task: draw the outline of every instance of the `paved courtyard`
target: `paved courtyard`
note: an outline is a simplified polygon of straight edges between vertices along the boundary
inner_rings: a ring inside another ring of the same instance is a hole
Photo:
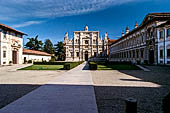
[[[49,81],[52,80],[56,77],[61,75],[61,74],[65,72],[66,71],[16,71],[16,69],[24,67],[29,65],[16,65],[12,66],[8,66],[0,67],[0,108],[1,108],[10,103],[21,97],[35,89],[45,84]]]
[[[84,70],[87,65],[86,64],[85,62],[77,67],[65,73],[61,74],[50,80],[46,80],[49,82],[27,94],[15,101],[0,109],[0,112],[5,113],[98,113],[97,108],[94,90],[91,74],[91,72],[87,70]],[[49,76],[51,73],[48,75],[48,72],[42,71],[41,73],[37,73],[35,74],[40,74],[42,73],[47,74],[45,76]]]
[[[6,113],[15,109],[19,109],[17,113],[23,112],[26,108],[27,112],[36,112],[40,110],[42,112],[46,111],[48,106],[49,112],[55,111],[57,105],[57,112],[61,113],[61,111],[70,112],[78,111],[82,111],[91,113],[91,110],[97,113],[96,108],[95,101],[97,104],[99,113],[125,113],[125,99],[132,97],[138,99],[138,113],[162,113],[161,109],[162,101],[163,97],[169,93],[170,89],[170,67],[146,66],[147,69],[152,70],[149,72],[145,72],[142,70],[120,70],[122,71],[115,70],[95,71],[91,71],[87,70],[88,68],[85,63],[81,65],[70,71],[16,71],[17,67],[18,68],[26,66],[24,65],[8,67],[0,67],[0,108],[4,107],[1,111],[6,111]],[[94,93],[96,97],[96,102],[95,100]],[[89,111],[86,110],[87,106]],[[10,104],[7,106],[5,105]]]
[[[128,97],[136,98],[138,101],[138,113],[162,113],[161,109],[162,101],[163,97],[169,93],[170,89],[170,68],[168,67],[148,66],[146,67],[152,71],[150,72],[145,72],[141,70],[127,70],[119,71],[115,70],[109,71],[93,71],[92,74],[93,80],[95,87],[95,91],[98,108],[99,113],[125,113],[125,99],[130,98]]]

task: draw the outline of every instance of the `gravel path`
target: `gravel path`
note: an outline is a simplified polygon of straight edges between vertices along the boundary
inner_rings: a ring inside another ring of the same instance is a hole
[[[162,113],[161,107],[163,98],[170,90],[170,76],[169,72],[170,68],[166,67],[150,66],[146,68],[148,68],[153,71],[149,72],[145,72],[141,70],[133,70],[129,71],[129,70],[118,71],[114,70],[110,71],[92,71],[92,75],[95,86],[95,89],[96,97],[99,113],[125,113],[125,99],[129,98],[130,97],[136,98],[138,101],[138,113]]]

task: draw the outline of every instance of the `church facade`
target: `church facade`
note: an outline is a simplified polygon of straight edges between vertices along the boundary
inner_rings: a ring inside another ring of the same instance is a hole
[[[100,31],[90,31],[88,30],[88,26],[85,26],[84,31],[74,31],[74,37],[69,39],[68,33],[65,34],[64,40],[64,44],[66,59],[66,61],[87,61],[91,58],[93,57],[106,56],[107,54],[107,52],[103,52],[108,49],[108,37],[106,32],[105,35],[104,39],[103,41],[102,36],[100,39],[99,32]]]

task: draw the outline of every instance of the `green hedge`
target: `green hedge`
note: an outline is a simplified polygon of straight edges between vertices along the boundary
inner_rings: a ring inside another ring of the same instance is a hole
[[[79,65],[83,63],[83,61],[81,62],[68,62],[64,64],[64,68],[65,70],[69,70],[74,68]]]
[[[83,63],[83,61],[79,62],[34,62],[34,65],[64,65],[64,69],[67,70],[73,69],[74,67],[78,66],[78,65]]]
[[[92,70],[97,70],[97,63],[93,62],[89,62],[89,69]]]
[[[64,66],[65,71],[66,70],[70,70],[71,68],[71,64],[70,63],[66,63]]]
[[[66,63],[71,63],[69,62],[34,62],[34,65],[64,65]]]

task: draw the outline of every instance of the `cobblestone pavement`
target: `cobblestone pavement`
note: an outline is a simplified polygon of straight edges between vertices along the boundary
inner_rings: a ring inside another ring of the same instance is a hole
[[[1,108],[12,102],[28,93],[37,88],[45,84],[49,81],[65,72],[66,71],[16,71],[17,68],[24,67],[24,65],[18,66],[20,65],[16,65],[14,66],[6,66],[1,67],[0,72],[0,108]]]
[[[161,107],[162,103],[162,100],[165,95],[167,95],[170,90],[170,68],[168,67],[151,66],[147,66],[145,67],[151,70],[151,72],[145,72],[141,70],[128,70],[118,71],[114,70],[110,71],[92,71],[92,73],[93,81],[95,85],[95,89],[96,97],[99,113],[125,113],[125,107],[126,109],[125,103],[125,99],[130,98],[128,97],[136,98],[138,101],[138,113],[162,113]]]

